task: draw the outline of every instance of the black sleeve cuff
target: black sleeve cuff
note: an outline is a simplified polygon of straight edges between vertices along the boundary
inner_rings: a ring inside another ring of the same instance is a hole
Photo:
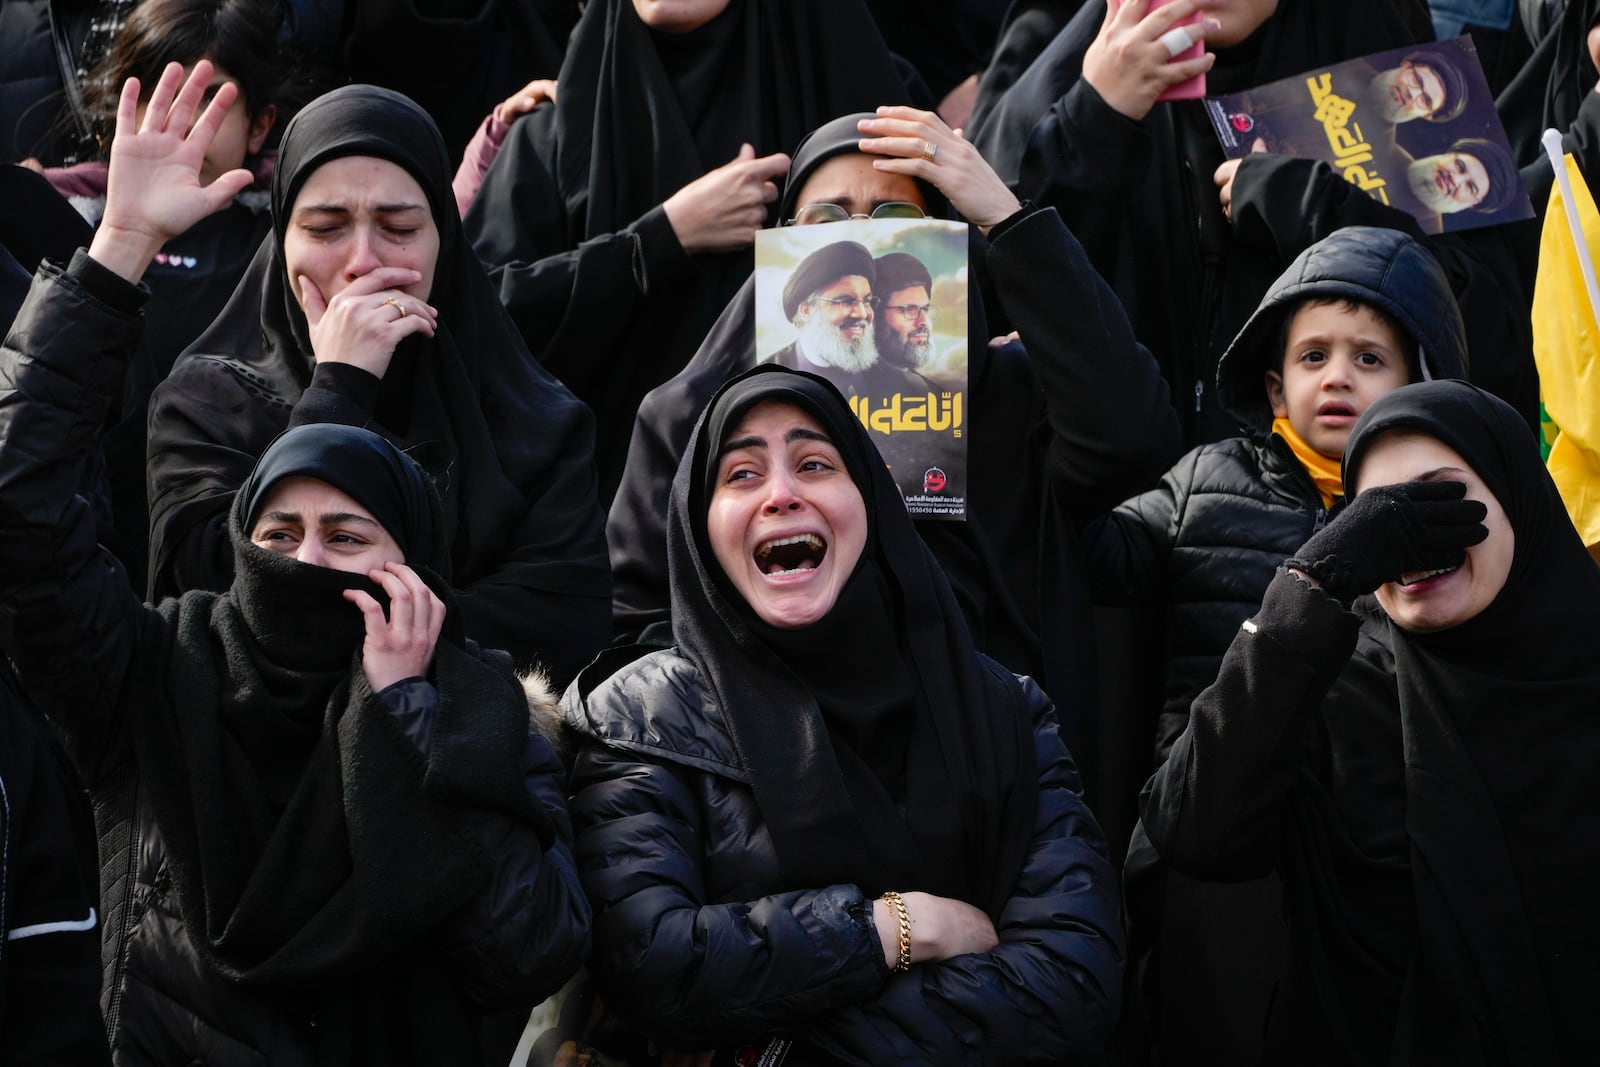
[[[662,205],[658,205],[639,219],[627,231],[633,242],[632,264],[635,284],[641,294],[649,295],[652,279],[665,278],[688,262],[689,256],[679,240]]]
[[[129,315],[136,315],[141,311],[150,294],[146,285],[132,283],[92,259],[85,248],[78,248],[65,271],[65,276],[73,280],[89,295],[114,310]]]
[[[365,370],[350,364],[331,362],[320,362],[315,365],[311,381],[294,408],[289,421],[290,427],[307,424],[335,423],[362,427],[370,421],[375,411],[381,379]]]
[[[1012,230],[1017,228],[1033,216],[1053,209],[1039,208],[1029,200],[1023,200],[1018,210],[1011,215],[992,226],[989,231],[987,239],[991,246],[1002,239]]]
[[[1313,670],[1330,677],[1340,672],[1354,649],[1360,626],[1360,618],[1323,590],[1281,568],[1267,588],[1260,610],[1244,624],[1246,629],[1266,635]]]

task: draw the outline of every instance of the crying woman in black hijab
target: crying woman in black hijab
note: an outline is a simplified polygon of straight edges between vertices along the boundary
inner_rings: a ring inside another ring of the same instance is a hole
[[[1407,386],[1376,401],[1357,423],[1344,456],[1344,482],[1358,493],[1344,511],[1303,546],[1269,587],[1260,612],[1236,635],[1216,684],[1196,700],[1190,726],[1147,789],[1143,818],[1151,840],[1166,863],[1197,877],[1228,880],[1277,870],[1283,877],[1290,942],[1288,968],[1267,1025],[1266,1062],[1466,1062],[1492,1064],[1587,1063],[1600,1054],[1593,1007],[1600,992],[1600,933],[1592,891],[1600,875],[1600,808],[1593,785],[1600,771],[1600,653],[1600,571],[1571,524],[1527,426],[1508,405],[1463,382],[1443,381]]]
[[[892,59],[863,0],[592,0],[579,22],[559,76],[559,98],[515,123],[467,215],[467,231],[531,349],[597,416],[601,500],[609,501],[623,471],[633,417],[644,394],[682,368],[753,267],[753,231],[770,223],[789,152],[810,130],[839,115],[906,98]]]
[[[668,530],[675,646],[624,665],[597,663],[566,695],[566,717],[584,736],[573,789],[585,884],[598,917],[591,969],[609,1008],[658,1045],[684,1054],[734,1048],[775,1031],[796,1042],[799,1063],[968,1062],[975,1033],[985,1034],[983,1057],[998,1062],[1093,1060],[1115,1014],[1122,954],[1115,883],[1048,698],[976,651],[947,581],[919,537],[872,443],[833,385],[810,375],[765,365],[727,384],[704,414],[672,487]]]
[[[581,404],[531,358],[464,238],[450,187],[449,161],[433,121],[405,96],[372,86],[346,86],[312,102],[292,121],[282,141],[272,189],[274,227],[223,312],[185,354],[152,397],[149,439],[152,597],[227,586],[234,561],[225,536],[229,502],[268,443],[288,426],[331,423],[369,427],[408,451],[433,477],[442,497],[443,536],[467,632],[484,645],[507,649],[520,665],[540,664],[565,681],[607,640],[608,579],[592,465],[593,423]]]

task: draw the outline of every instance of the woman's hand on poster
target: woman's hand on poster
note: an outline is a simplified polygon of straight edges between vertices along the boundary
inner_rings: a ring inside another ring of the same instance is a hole
[[[664,202],[663,207],[681,246],[689,253],[735,251],[750,247],[754,242],[754,233],[766,224],[769,205],[777,201],[779,192],[774,180],[788,172],[790,158],[781,152],[757,159],[753,146],[744,143],[734,160],[711,171],[680,189]]]
[[[1205,6],[1197,0],[1176,0],[1151,12],[1149,0],[1109,0],[1107,14],[1096,37],[1084,55],[1083,79],[1116,111],[1136,121],[1144,119],[1165,90],[1210,71],[1216,57],[1209,51],[1194,59],[1177,61],[1172,57],[1197,43],[1203,44],[1207,33],[1220,28],[1220,22],[1208,18],[1184,27],[1178,26]],[[1175,30],[1187,35],[1189,44],[1173,51],[1162,38]]]
[[[309,276],[301,275],[296,279],[296,289],[310,328],[310,338],[316,362],[346,363],[361,368],[381,379],[387,371],[395,349],[402,339],[415,333],[432,338],[437,330],[437,309],[403,290],[403,286],[418,284],[423,276],[412,268],[380,267],[350,283],[328,300]]]
[[[240,168],[222,174],[208,186],[198,180],[205,155],[238,93],[232,82],[223,83],[202,110],[214,65],[201,59],[186,79],[181,64],[171,63],[162,72],[141,117],[139,113],[140,83],[131,77],[124,85],[118,104],[110,156],[105,211],[88,251],[98,263],[136,283],[162,245],[222,208],[253,181],[250,172]]]
[[[885,157],[873,161],[874,169],[920,179],[939,189],[957,212],[986,235],[992,227],[1021,209],[1018,198],[959,129],[953,131],[937,114],[903,106],[880,106],[875,118],[862,120],[858,126],[864,136],[858,145],[863,153]]]
[[[369,577],[383,588],[389,599],[388,615],[371,595],[361,590],[346,590],[342,595],[362,612],[366,630],[362,654],[363,671],[373,691],[378,692],[397,682],[414,677],[425,677],[431,664],[446,612],[443,602],[410,567],[400,562],[389,562],[384,569],[369,571]]]
[[[1231,211],[1233,196],[1233,185],[1242,159],[1231,159],[1223,162],[1214,173],[1214,182],[1219,188],[1219,198],[1224,215],[1231,220]],[[1249,151],[1250,154],[1260,154],[1269,151],[1264,138],[1258,137],[1252,141]]]

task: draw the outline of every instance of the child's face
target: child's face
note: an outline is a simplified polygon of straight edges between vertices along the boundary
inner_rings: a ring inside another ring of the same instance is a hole
[[[1404,357],[1404,348],[1394,329],[1369,307],[1332,303],[1307,305],[1296,311],[1290,322],[1281,372],[1267,371],[1266,386],[1274,417],[1287,418],[1302,439],[1328,458],[1340,458],[1354,423],[1376,399],[1408,383],[1409,374]]]
[[[223,173],[242,167],[248,155],[259,152],[275,119],[275,108],[268,106],[252,120],[244,96],[240,93],[227,113],[204,158],[199,175],[200,185],[207,186]],[[235,79],[225,70],[214,65],[214,72],[206,94],[206,102],[224,84]],[[149,99],[147,95],[138,104],[137,121],[142,124]],[[192,69],[191,64],[184,67],[186,78]]]

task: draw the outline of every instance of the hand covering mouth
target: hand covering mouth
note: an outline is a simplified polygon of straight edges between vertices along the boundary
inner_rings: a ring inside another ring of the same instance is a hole
[[[825,557],[828,543],[816,533],[802,533],[764,541],[757,545],[754,554],[754,560],[759,573],[773,575],[817,568]]]
[[[1459,569],[1462,564],[1458,564],[1453,566],[1431,570],[1405,573],[1398,579],[1397,584],[1403,587],[1409,586],[1429,579],[1451,573]]]

